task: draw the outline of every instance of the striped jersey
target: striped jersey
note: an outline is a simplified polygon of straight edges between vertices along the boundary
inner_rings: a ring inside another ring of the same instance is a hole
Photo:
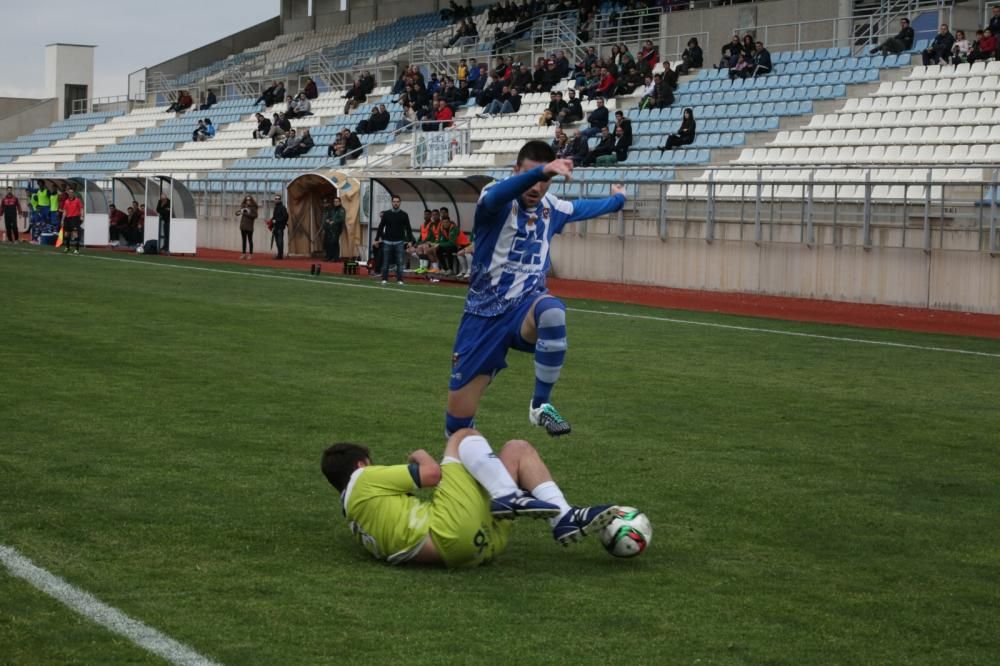
[[[482,191],[476,209],[474,226],[475,246],[470,284],[465,306],[465,313],[487,317],[498,316],[524,302],[546,292],[546,275],[550,266],[550,246],[552,238],[568,223],[594,218],[621,210],[626,199],[621,193],[605,199],[566,201],[547,193],[533,210],[526,210],[519,197],[543,178],[543,165],[538,167],[489,185]]]

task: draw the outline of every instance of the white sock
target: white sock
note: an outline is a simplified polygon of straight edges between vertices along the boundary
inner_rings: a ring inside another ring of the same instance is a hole
[[[439,266],[437,262],[432,262],[431,264],[431,268],[435,270],[439,270]]]
[[[562,517],[571,510],[571,508],[558,485],[553,481],[549,481],[539,484],[530,494],[539,500],[553,504],[559,507],[560,511],[559,515],[550,519],[550,525],[555,526]]]
[[[460,272],[465,273],[470,271],[468,255],[459,255],[458,259],[460,267]]]
[[[421,259],[419,260],[420,268],[427,268],[428,266],[428,261],[425,259]]]
[[[459,460],[469,472],[487,491],[494,498],[509,495],[518,491],[516,484],[498,456],[494,453],[486,439],[479,435],[471,435],[462,440],[458,447]]]

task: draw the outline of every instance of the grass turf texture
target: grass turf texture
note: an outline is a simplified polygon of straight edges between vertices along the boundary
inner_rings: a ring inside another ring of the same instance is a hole
[[[349,663],[995,663],[1000,647],[996,583],[1000,578],[997,379],[1000,360],[569,312],[570,352],[554,401],[575,426],[572,436],[554,442],[526,424],[534,367],[531,356],[515,353],[483,403],[478,423],[495,447],[512,437],[534,440],[571,501],[628,503],[646,510],[656,530],[651,548],[636,561],[615,561],[593,539],[563,551],[540,521],[517,523],[508,552],[493,566],[462,572],[385,566],[370,560],[348,536],[335,494],[318,470],[320,451],[335,439],[371,443],[378,462],[401,462],[412,447],[440,451],[450,351],[462,300],[415,296],[416,291],[456,296],[462,292],[413,286],[376,288],[336,278],[266,279],[260,272],[151,258],[107,260],[2,250],[4,355],[0,356],[0,541],[104,601],[218,661],[234,664]],[[122,640],[81,619],[0,568],[0,661],[15,663],[158,661]],[[573,301],[573,307],[1000,353],[997,341],[788,323]]]

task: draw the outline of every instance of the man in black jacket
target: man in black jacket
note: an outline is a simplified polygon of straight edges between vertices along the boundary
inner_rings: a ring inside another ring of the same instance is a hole
[[[284,234],[289,218],[288,212],[282,201],[280,194],[274,194],[271,222],[271,230],[276,251],[275,259],[282,260],[284,255]]]
[[[882,55],[893,54],[897,54],[911,49],[914,41],[914,32],[907,17],[900,20],[900,32],[894,37],[887,40],[882,44],[871,50],[871,54],[881,51]]]
[[[582,166],[587,159],[589,151],[589,147],[587,137],[582,134],[582,132],[578,132],[572,140],[568,153],[575,166]]]
[[[947,62],[955,42],[955,38],[950,32],[947,24],[942,24],[939,29],[939,33],[935,37],[930,46],[922,52],[923,65],[937,64],[943,60]]]
[[[373,245],[377,247],[382,246],[382,284],[388,284],[389,269],[391,264],[395,263],[397,268],[397,282],[401,285],[405,283],[403,278],[405,259],[405,249],[415,244],[413,233],[409,218],[406,212],[400,210],[401,200],[399,196],[393,196],[391,200],[392,210],[381,212],[381,220],[377,230]]]
[[[580,134],[587,138],[600,134],[602,129],[607,128],[609,119],[608,110],[605,105],[605,101],[603,97],[597,97],[597,107],[588,115],[587,120],[590,126],[580,130]]]
[[[768,74],[772,68],[772,63],[770,54],[761,41],[757,41],[752,66],[752,77],[754,78]]]
[[[596,164],[596,161],[598,157],[614,154],[614,149],[615,137],[610,134],[607,124],[601,130],[601,136],[600,141],[596,147],[592,150],[584,161],[582,166],[592,166]]]
[[[557,117],[560,126],[573,122],[579,121],[583,119],[583,115],[582,105],[580,101],[576,96],[575,90],[571,88],[567,91],[568,97],[565,108]]]

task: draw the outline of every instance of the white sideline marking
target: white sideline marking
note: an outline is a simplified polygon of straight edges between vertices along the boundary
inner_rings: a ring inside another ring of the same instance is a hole
[[[654,321],[727,330],[840,342],[913,350],[976,356],[1000,359],[1000,353],[994,353],[963,349],[920,345],[774,329],[646,315],[568,307],[567,311],[594,315]],[[374,290],[399,294],[408,293],[412,295],[461,300],[465,301],[465,296],[423,291],[410,290],[396,286],[389,287],[377,285],[359,284],[354,279],[330,278],[323,275],[321,279],[257,272],[247,272],[187,265],[140,261],[122,258],[85,254],[71,257],[108,261],[125,262],[145,266],[207,272],[248,277],[284,280],[310,284]],[[61,256],[53,253],[23,252],[37,256]]]
[[[0,545],[0,560],[14,577],[23,579],[37,589],[59,601],[79,614],[173,664],[189,666],[217,666],[217,662],[208,659],[187,646],[128,616],[121,611],[105,604],[90,594],[75,587],[61,578],[37,566],[13,548]]]

